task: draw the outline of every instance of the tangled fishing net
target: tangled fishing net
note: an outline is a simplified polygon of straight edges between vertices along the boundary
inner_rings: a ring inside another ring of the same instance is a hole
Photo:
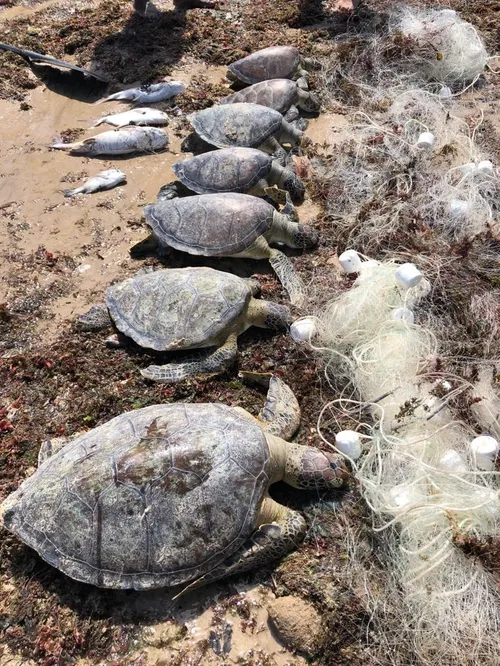
[[[436,250],[445,251],[446,247],[488,232],[499,233],[500,183],[497,170],[475,145],[474,137],[477,127],[470,131],[466,123],[451,112],[454,108],[444,104],[438,96],[425,90],[414,89],[396,94],[388,110],[373,117],[361,112],[355,114],[349,135],[330,159],[315,165],[327,189],[326,209],[344,244],[353,245],[368,254],[398,246],[404,238],[407,247],[422,245],[422,237],[432,235]]]
[[[333,55],[326,58],[323,64],[323,83],[332,100],[354,106],[362,106],[366,109],[381,110],[389,106],[395,93],[415,88],[424,89],[436,93],[445,101],[465,90],[479,78],[488,63],[488,55],[483,42],[475,27],[462,19],[455,11],[447,9],[420,9],[396,5],[388,16],[378,15],[375,21],[366,19],[353,27],[355,31],[338,40]]]
[[[488,56],[482,40],[473,25],[461,19],[457,12],[449,9],[433,10],[420,10],[407,8],[403,9],[395,24],[393,29],[400,32],[403,38],[407,40],[412,47],[405,64],[411,71],[416,72],[426,81],[436,81],[459,88],[476,80],[486,67]]]
[[[362,495],[370,510],[375,545],[367,558],[361,529],[345,529],[352,576],[357,581],[378,636],[379,651],[371,646],[382,664],[434,666],[495,666],[500,652],[500,597],[494,573],[483,558],[469,557],[468,552],[485,553],[498,534],[500,515],[499,487],[500,387],[498,372],[500,321],[498,278],[500,267],[500,184],[498,168],[476,143],[483,116],[463,119],[461,93],[471,89],[488,64],[488,55],[478,31],[452,10],[392,7],[385,18],[376,15],[335,42],[333,54],[324,59],[325,101],[351,110],[347,137],[327,156],[313,163],[323,188],[325,213],[338,234],[339,244],[382,260],[364,260],[340,281],[338,291],[295,325],[297,338],[308,342],[322,360],[325,377],[335,397],[322,407],[317,430],[325,442],[350,459]],[[395,280],[396,259],[417,264],[430,280],[406,287]]]
[[[339,357],[348,369],[351,389],[323,407],[317,429],[326,442],[349,457],[325,432],[340,431],[347,424],[358,433],[362,445],[352,461],[363,497],[371,511],[378,556],[387,577],[382,589],[377,583],[375,568],[364,565],[355,533],[347,536],[356,577],[365,581],[366,602],[382,636],[382,645],[391,647],[391,663],[407,664],[409,657],[429,666],[439,664],[466,666],[497,663],[499,642],[500,600],[492,573],[466,554],[459,544],[471,542],[485,545],[497,532],[500,519],[499,473],[480,464],[471,446],[477,432],[454,417],[453,401],[468,390],[478,407],[474,413],[478,426],[497,420],[500,401],[491,384],[492,373],[477,376],[472,383],[457,377],[448,377],[438,366],[439,341],[432,331],[417,322],[410,308],[421,307],[432,286],[421,278],[416,285],[406,288],[395,278],[396,262],[348,261],[342,255],[339,260],[359,275],[350,288],[336,297],[315,319],[310,343],[324,359],[327,379],[337,374],[331,360]],[[389,614],[393,620],[384,626]]]

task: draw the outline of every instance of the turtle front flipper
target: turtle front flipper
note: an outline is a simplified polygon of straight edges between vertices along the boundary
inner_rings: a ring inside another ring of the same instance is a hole
[[[286,205],[288,192],[284,190],[274,187],[268,186],[264,188],[264,192],[265,196],[273,202],[279,205]]]
[[[303,132],[299,130],[285,120],[283,120],[280,131],[280,135],[278,139],[281,144],[290,144],[294,146],[300,145],[303,138]]]
[[[284,115],[284,117],[286,121],[291,123],[299,118],[299,111],[297,107],[293,105],[292,105]]]
[[[277,162],[280,166],[285,167],[287,166],[290,160],[289,156],[287,151],[283,148],[275,137],[269,137],[263,144],[259,146],[260,150],[272,156],[273,160]]]
[[[283,439],[288,440],[293,436],[299,427],[301,415],[300,407],[296,397],[290,387],[279,378],[269,373],[259,373],[243,371],[238,374],[245,383],[256,383],[267,388],[266,403],[259,413],[258,418],[264,430]]]
[[[292,222],[299,223],[299,215],[297,210],[293,203],[290,195],[288,191],[285,191],[285,199],[284,203],[285,203],[284,207],[281,211],[282,215],[286,215]]]
[[[304,285],[302,281],[289,258],[282,252],[276,249],[272,249],[269,257],[269,261],[277,276],[281,283],[288,293],[290,300],[292,304],[300,307],[304,302]]]
[[[151,380],[166,383],[176,383],[190,377],[197,377],[201,375],[213,374],[217,374],[225,370],[233,364],[237,357],[237,336],[232,334],[222,346],[211,352],[207,353],[202,353],[194,355],[181,362],[165,364],[161,366],[151,365],[141,371],[142,376]]]
[[[249,248],[241,253],[237,253],[230,256],[239,257],[251,257],[255,259],[268,259],[283,287],[287,290],[291,303],[299,306],[303,303],[304,297],[304,286],[291,261],[284,253],[269,246],[268,242],[264,236],[259,236]],[[280,242],[282,241],[281,237],[272,239]],[[284,221],[289,220],[284,215]]]
[[[235,553],[209,572],[194,581],[173,598],[175,599],[197,588],[223,578],[268,565],[278,559],[297,548],[304,538],[307,530],[306,522],[301,514],[279,504],[267,496],[263,502],[257,523],[257,528]]]

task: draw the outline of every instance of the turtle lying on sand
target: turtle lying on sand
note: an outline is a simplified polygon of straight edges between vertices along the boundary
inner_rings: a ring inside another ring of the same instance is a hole
[[[274,155],[285,167],[287,160],[287,154],[280,144],[289,144],[293,146],[312,143],[302,132],[287,122],[279,112],[261,105],[248,103],[233,103],[235,104],[216,105],[193,114],[187,116],[196,134],[208,144],[219,148],[228,147],[243,147],[258,148],[269,154]]]
[[[318,64],[310,59],[303,58],[297,48],[292,46],[272,46],[253,53],[229,65],[226,77],[232,81],[240,81],[247,84],[253,84],[272,79],[299,79],[302,85],[307,85],[308,69],[318,68]]]
[[[82,330],[97,330],[115,325],[121,335],[112,337],[109,341],[114,346],[122,346],[132,339],[142,347],[159,351],[184,350],[214,347],[210,352],[186,359],[181,362],[149,367],[141,371],[142,376],[156,381],[177,382],[189,377],[220,372],[233,363],[238,355],[237,337],[251,326],[275,329],[286,329],[291,322],[291,313],[287,307],[253,297],[261,290],[256,279],[243,279],[231,274],[204,267],[162,270],[138,275],[108,288],[106,294],[106,305],[93,306],[88,313],[80,317],[77,326]]]
[[[318,97],[312,93],[300,88],[297,82],[287,79],[273,79],[250,86],[221,99],[219,104],[253,103],[268,107],[281,113],[288,122],[296,121],[299,116],[299,108],[305,112],[314,113],[318,112],[320,108],[320,102]]]
[[[268,259],[284,287],[288,291],[291,303],[299,305],[303,296],[303,285],[289,258],[280,251],[270,247],[270,243],[283,243],[292,248],[303,248],[316,246],[318,239],[316,231],[307,225],[302,225],[290,219],[288,205],[281,214],[270,204],[259,198],[244,194],[224,193],[198,195],[185,198],[158,201],[144,208],[145,219],[152,230],[152,236],[130,250],[132,255],[139,256],[144,246],[151,250],[151,241],[161,248],[170,247],[195,255],[214,256],[230,256],[243,258]]]
[[[222,578],[266,565],[298,547],[307,530],[303,515],[272,500],[268,492],[270,485],[281,480],[297,488],[316,491],[340,488],[347,480],[347,471],[341,459],[330,452],[286,442],[296,431],[300,418],[298,402],[289,387],[277,378],[261,377],[269,386],[266,404],[257,419],[242,408],[218,404],[159,404],[125,413],[55,449],[50,457],[0,506],[0,516],[4,526],[37,552],[44,560],[75,580],[106,588],[143,590],[184,585],[182,593]]]
[[[228,192],[244,193],[263,197],[267,196],[281,204],[283,201],[279,195],[279,190],[287,192],[296,200],[303,200],[305,189],[303,184],[293,171],[281,166],[268,155],[257,149],[236,147],[211,151],[175,163],[172,168],[179,181],[175,181],[162,187],[158,195],[158,199],[169,199],[179,196],[186,196],[194,193],[201,194]],[[277,190],[271,186],[277,185]]]

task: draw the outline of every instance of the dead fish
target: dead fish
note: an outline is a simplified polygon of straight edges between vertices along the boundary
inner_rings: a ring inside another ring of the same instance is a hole
[[[108,115],[103,117],[96,121],[92,128],[105,123],[113,125],[120,128],[129,125],[134,125],[138,126],[145,125],[167,125],[169,121],[167,114],[157,109],[149,108],[136,108],[125,112]]]
[[[153,152],[161,150],[167,147],[169,139],[166,133],[158,128],[150,127],[126,127],[122,129],[106,131],[94,137],[88,138],[82,141],[71,143],[55,142],[48,147],[70,152],[74,154],[91,155],[120,155],[138,152]]]
[[[126,175],[122,172],[116,169],[110,169],[101,172],[95,176],[88,179],[83,185],[72,190],[64,190],[64,197],[71,197],[77,194],[88,194],[104,190],[108,190],[122,183],[126,182]]]
[[[133,88],[117,92],[97,102],[98,104],[104,102],[116,100],[127,101],[131,101],[137,103],[152,103],[170,99],[184,91],[186,86],[182,83],[175,80],[170,82],[163,82],[156,84],[142,86],[141,88]]]

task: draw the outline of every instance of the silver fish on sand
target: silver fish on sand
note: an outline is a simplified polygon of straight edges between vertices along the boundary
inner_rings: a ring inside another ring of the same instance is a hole
[[[91,177],[81,186],[71,190],[64,190],[64,197],[71,197],[78,194],[89,194],[104,190],[108,190],[122,183],[126,182],[126,175],[122,172],[116,169],[110,169],[101,172],[95,176]]]
[[[153,108],[144,107],[133,109],[123,112],[105,116],[97,120],[92,127],[95,127],[105,123],[119,127],[123,127],[129,125],[143,126],[160,125],[167,125],[169,121],[167,114],[157,109]]]
[[[51,148],[62,150],[75,154],[88,155],[121,155],[139,152],[154,152],[162,150],[168,146],[168,136],[163,130],[152,127],[127,127],[120,129],[107,131],[82,141],[70,143],[56,142],[50,145]]]
[[[125,90],[115,93],[97,102],[98,104],[104,102],[116,100],[125,101],[130,101],[136,103],[154,103],[170,99],[181,93],[185,90],[185,85],[178,81],[172,81],[170,82],[163,82]]]

